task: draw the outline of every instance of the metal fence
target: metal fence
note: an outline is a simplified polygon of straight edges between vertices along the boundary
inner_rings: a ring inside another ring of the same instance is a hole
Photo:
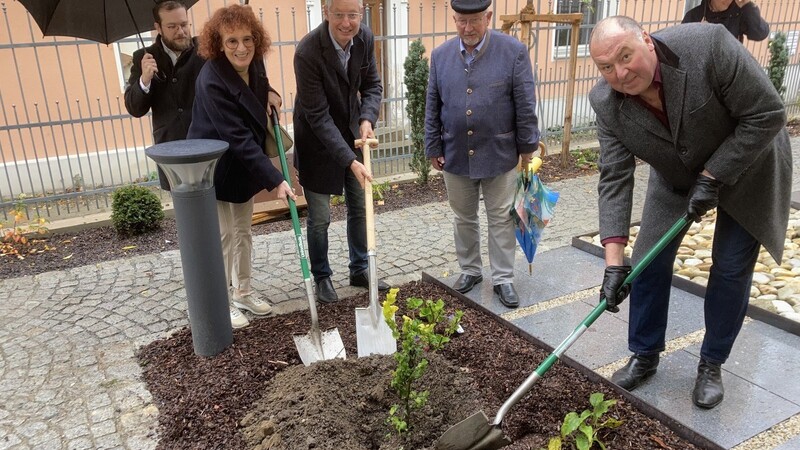
[[[11,209],[20,208],[29,218],[80,215],[110,206],[109,193],[121,185],[132,183],[156,187],[155,164],[144,156],[144,149],[153,143],[150,118],[134,119],[124,109],[122,96],[127,62],[138,41],[133,37],[110,46],[73,38],[45,38],[18,2],[1,4],[0,61],[4,70],[0,72],[0,164],[0,219],[7,222]],[[403,65],[410,40],[421,39],[428,51],[456,34],[448,4],[429,0],[415,5],[399,0],[365,0],[364,22],[375,31],[377,57],[384,85],[383,106],[378,128],[382,143],[373,156],[373,171],[379,176],[408,171],[411,149],[403,79]],[[584,13],[576,78],[576,96],[573,103],[573,134],[592,134],[595,120],[586,95],[599,76],[587,53],[586,44],[593,23],[606,15],[622,14],[637,18],[650,32],[679,23],[685,11],[700,0],[594,0],[588,7],[578,0],[532,1],[537,12]],[[553,150],[558,151],[565,107],[570,27],[536,22],[529,45],[537,79],[538,112],[543,136]],[[297,3],[254,0],[250,2],[272,35],[273,47],[266,61],[271,83],[284,96],[283,119],[290,131],[295,88],[292,60],[295,47],[304,34],[321,20],[320,0]],[[787,33],[790,58],[784,85],[784,95],[790,117],[799,114],[800,58],[797,53],[800,34],[800,0],[762,0],[758,3],[772,30]],[[229,0],[206,0],[189,9],[195,35],[211,12]],[[503,16],[517,14],[525,3],[514,0],[494,0],[493,28],[500,29]],[[766,42],[746,42],[747,47],[765,68],[769,57]]]

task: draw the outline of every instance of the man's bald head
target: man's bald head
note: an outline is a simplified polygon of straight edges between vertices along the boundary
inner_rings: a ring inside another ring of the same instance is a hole
[[[592,32],[590,40],[590,46],[595,42],[601,41],[609,37],[621,33],[629,33],[635,36],[640,40],[644,39],[642,35],[643,28],[635,20],[626,16],[610,16],[603,19],[596,24]]]

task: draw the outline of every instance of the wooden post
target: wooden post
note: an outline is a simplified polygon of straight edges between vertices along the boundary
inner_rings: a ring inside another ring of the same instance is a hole
[[[532,0],[528,0],[526,6],[516,15],[507,15],[499,16],[502,22],[501,31],[510,35],[514,24],[521,23],[520,39],[527,47],[531,31],[531,25],[533,21],[553,23],[568,23],[572,26],[570,46],[569,75],[565,105],[565,109],[563,129],[564,134],[562,142],[562,167],[567,167],[569,160],[569,147],[571,136],[572,119],[575,90],[577,59],[577,50],[579,43],[580,26],[583,19],[583,13],[555,14],[536,14],[532,4]]]

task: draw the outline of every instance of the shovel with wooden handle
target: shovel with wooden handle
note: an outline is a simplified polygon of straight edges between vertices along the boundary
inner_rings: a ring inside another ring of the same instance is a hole
[[[358,357],[365,357],[373,354],[388,355],[397,352],[397,343],[389,327],[383,318],[382,309],[378,301],[378,288],[377,259],[376,252],[372,185],[370,181],[365,181],[365,201],[368,256],[369,294],[370,303],[367,308],[355,308]],[[377,146],[378,139],[367,139],[365,143],[360,139],[355,141],[355,146],[362,148],[364,163],[367,171],[371,173],[370,155],[372,146]]]
[[[294,200],[287,198],[289,204],[297,251],[300,258],[301,267],[306,293],[308,299],[312,325],[308,334],[292,336],[303,364],[307,366],[317,361],[339,358],[346,359],[345,348],[337,328],[322,331],[319,326],[315,299],[306,251],[304,246],[297,208]],[[282,171],[285,180],[291,188],[291,179],[278,120],[278,115],[275,108],[270,108],[275,137],[281,164]]]

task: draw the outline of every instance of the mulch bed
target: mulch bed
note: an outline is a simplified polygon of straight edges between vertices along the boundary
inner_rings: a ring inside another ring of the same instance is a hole
[[[147,234],[131,237],[122,237],[111,227],[101,227],[70,233],[35,236],[28,245],[14,245],[12,250],[19,253],[21,257],[6,251],[0,251],[0,279],[33,275],[47,271],[68,269],[115,259],[179,249],[175,219],[168,218],[163,221],[161,229]],[[376,214],[419,205],[447,200],[446,192],[442,178],[438,176],[432,178],[426,186],[414,182],[395,184],[387,194],[383,205],[378,204],[373,208]],[[540,173],[543,181],[550,182],[596,173],[593,168],[577,168],[573,158],[566,168],[562,167],[560,154],[545,157]],[[288,214],[278,219],[253,226],[253,233],[258,235],[290,230],[292,226]],[[331,208],[332,221],[344,220],[346,216],[345,205],[336,205]]]
[[[471,309],[436,285],[413,282],[400,287],[397,305],[404,305],[407,297],[443,299],[451,313],[455,309],[465,310],[462,322],[465,333],[453,339],[441,353],[442,358],[432,358],[426,387],[430,387],[430,398],[409,436],[400,438],[384,422],[391,404],[398,402],[389,385],[394,360],[390,357],[357,358],[356,334],[352,311],[369,303],[367,292],[318,308],[322,328],[337,326],[349,359],[320,362],[303,367],[291,335],[308,333],[310,322],[307,310],[254,320],[248,328],[234,331],[234,344],[214,358],[195,357],[188,329],[141,348],[138,354],[147,385],[159,410],[159,449],[335,449],[429,449],[446,429],[481,409],[491,419],[500,406],[548,354],[481,313]],[[602,431],[599,436],[609,449],[692,449],[696,447],[671,432],[664,424],[647,417],[605,385],[589,381],[580,372],[557,362],[524,399],[515,405],[503,419],[503,429],[513,442],[509,449],[546,449],[549,438],[558,435],[565,414],[589,408],[588,398],[594,391],[619,400],[608,415],[624,422],[619,428]]]

